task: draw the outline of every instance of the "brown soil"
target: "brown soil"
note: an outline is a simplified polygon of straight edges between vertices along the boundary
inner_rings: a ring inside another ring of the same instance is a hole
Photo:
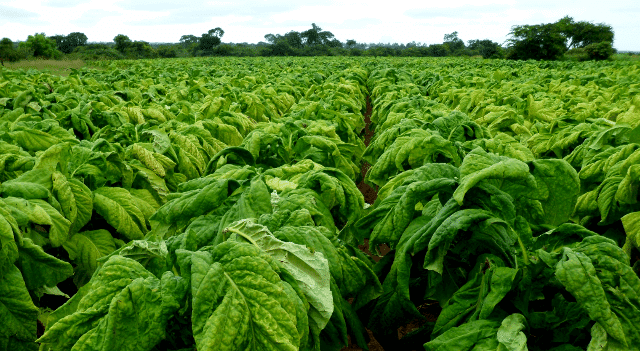
[[[435,322],[437,318],[441,311],[441,307],[437,301],[428,301],[417,307],[422,316],[427,320],[415,319],[407,324],[398,328],[398,339],[400,339],[411,332],[422,327],[422,326],[428,322]]]
[[[361,191],[364,196],[365,202],[369,204],[373,204],[377,197],[377,189],[372,188],[372,187],[364,182],[364,178],[367,172],[371,166],[368,162],[363,162],[361,167],[361,171],[362,179],[357,185],[358,189]],[[374,130],[370,128],[371,122],[370,118],[372,113],[372,108],[369,95],[366,99],[366,111],[364,115],[365,122],[364,137],[364,142],[367,147],[369,145],[374,134]]]
[[[362,180],[356,185],[363,195],[366,203],[373,204],[377,198],[377,190],[364,182],[364,178],[371,165],[367,162],[363,160],[361,167]],[[367,147],[369,145],[374,134],[374,130],[371,127],[371,121],[372,107],[370,97],[366,96],[366,111],[364,115],[365,124],[364,135],[364,142]],[[378,262],[381,257],[374,254],[369,250],[369,244],[368,239],[365,239],[364,245],[359,245],[358,248],[371,257],[374,261]],[[383,256],[391,250],[388,246],[383,244],[378,247],[379,252]]]

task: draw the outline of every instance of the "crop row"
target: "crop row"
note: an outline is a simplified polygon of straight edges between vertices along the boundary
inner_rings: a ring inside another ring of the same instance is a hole
[[[0,320],[8,321],[0,332],[0,349],[88,350],[101,349],[162,350],[340,350],[349,341],[367,348],[366,325],[386,349],[467,350],[553,350],[636,349],[640,343],[640,282],[634,265],[640,244],[638,190],[638,66],[628,63],[547,63],[457,60],[324,59],[267,59],[165,60],[104,63],[104,70],[74,71],[68,78],[33,72],[0,71],[0,307]],[[377,201],[367,205],[357,187],[363,160],[372,165],[363,180],[378,189]],[[373,107],[371,122],[376,134],[366,148],[362,136],[367,95]],[[374,254],[381,243],[393,249],[376,263],[356,248],[367,240]]]
[[[572,67],[559,63],[546,67],[547,63],[481,63],[461,61],[392,62],[371,72],[368,83],[373,103],[372,121],[377,132],[362,158],[372,164],[365,180],[381,188],[372,211],[355,224],[373,249],[385,242],[394,250],[374,267],[383,286],[383,295],[371,306],[367,323],[381,343],[393,348],[437,350],[506,349],[556,350],[637,349],[640,339],[637,323],[640,318],[640,280],[629,256],[638,257],[637,154],[638,67],[588,64]],[[399,339],[398,333],[409,321],[414,330]],[[442,308],[433,319],[433,300]]]

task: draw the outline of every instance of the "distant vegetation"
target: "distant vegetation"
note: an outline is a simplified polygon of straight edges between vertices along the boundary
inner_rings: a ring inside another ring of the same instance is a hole
[[[26,41],[16,44],[6,37],[0,41],[0,61],[14,61],[32,58],[98,60],[212,56],[394,56],[415,57],[480,56],[487,59],[498,58],[521,60],[572,60],[577,61],[610,59],[616,52],[613,48],[614,33],[611,26],[583,21],[577,22],[567,16],[554,23],[515,26],[511,28],[509,40],[502,44],[486,39],[469,40],[466,45],[456,32],[444,35],[442,43],[428,44],[412,42],[407,44],[359,43],[352,39],[341,42],[330,31],[326,31],[313,23],[310,29],[301,32],[293,31],[283,34],[265,34],[265,41],[256,44],[240,43],[222,43],[221,39],[225,33],[219,26],[199,36],[189,34],[181,36],[178,43],[151,43],[144,41],[133,41],[125,34],[115,36],[112,43],[89,43],[85,34],[78,32],[47,37],[42,33],[29,36]]]

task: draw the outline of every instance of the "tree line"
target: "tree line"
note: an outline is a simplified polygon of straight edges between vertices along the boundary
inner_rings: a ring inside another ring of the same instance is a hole
[[[423,57],[466,56],[481,56],[485,58],[501,58],[521,60],[556,60],[566,58],[576,60],[600,60],[609,58],[615,51],[613,47],[614,33],[610,25],[579,21],[567,16],[553,23],[513,26],[505,43],[501,44],[488,39],[463,41],[456,32],[444,35],[442,43],[428,45],[414,42],[406,44],[373,44],[359,43],[352,39],[341,42],[329,31],[324,30],[313,23],[310,29],[301,32],[293,31],[283,34],[265,34],[265,41],[256,44],[240,43],[221,43],[225,31],[218,27],[200,35],[182,35],[178,43],[154,44],[144,41],[132,41],[128,36],[121,34],[115,36],[112,43],[88,43],[86,35],[78,32],[62,35],[46,36],[43,32],[30,36],[24,42],[16,43],[5,37],[0,42],[0,59],[11,61],[32,57],[52,58],[57,59],[65,55],[86,59],[121,59],[189,57],[202,56],[396,56]]]

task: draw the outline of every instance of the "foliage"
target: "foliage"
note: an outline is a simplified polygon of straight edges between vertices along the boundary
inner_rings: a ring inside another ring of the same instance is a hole
[[[465,47],[464,41],[462,39],[458,38],[458,32],[456,31],[454,32],[449,34],[445,34],[444,37],[443,45],[447,46],[450,52],[455,53],[462,51]]]
[[[602,23],[598,24],[594,24],[590,22],[583,21],[575,22],[572,17],[566,16],[555,23],[555,25],[558,29],[567,39],[567,45],[568,49],[586,47],[592,44],[596,44],[602,42],[607,42],[612,43],[614,40],[614,33],[612,27]]]
[[[197,50],[199,50],[199,56],[204,55],[210,55],[213,49],[221,43],[221,38],[224,34],[224,31],[218,27],[214,29],[210,29],[207,33],[202,34],[202,36],[198,39],[198,43]]]
[[[8,38],[2,38],[2,40],[0,40],[0,60],[2,60],[2,62],[7,61],[11,62],[19,60],[18,52],[14,49],[13,44],[13,42]]]
[[[121,52],[122,53],[124,53],[126,49],[130,46],[132,42],[129,38],[128,36],[121,34],[116,35],[113,40],[115,43],[115,49]]]
[[[46,37],[44,33],[37,33],[34,35],[29,35],[26,41],[20,43],[18,48],[31,52],[34,57],[46,58],[50,58],[57,59],[61,57],[62,53],[58,50],[57,50],[55,41]]]
[[[566,38],[559,32],[554,24],[541,24],[539,25],[529,25],[513,26],[509,34],[511,37],[508,41],[510,45],[507,57],[511,59],[522,60],[532,59],[537,60],[558,60],[567,50],[565,44]]]
[[[127,58],[135,59],[144,58],[154,58],[158,57],[158,52],[150,46],[148,42],[142,41],[132,41],[125,35],[120,34],[113,38],[116,44],[115,49],[121,53]]]
[[[122,53],[118,51],[114,48],[103,44],[86,44],[88,45],[79,46],[74,49],[73,53],[69,56],[73,57],[76,56],[83,60],[89,60],[93,61],[98,60],[105,60],[124,59],[125,57]]]
[[[105,349],[155,350],[339,350],[350,341],[365,348],[369,328],[386,349],[465,350],[637,350],[640,343],[640,279],[637,272],[640,243],[640,167],[640,99],[637,93],[638,62],[553,62],[451,59],[358,58],[212,58],[96,62],[102,69],[73,70],[67,78],[35,72],[2,70],[0,117],[0,316],[6,322],[0,334],[0,349],[84,350]],[[378,187],[378,199],[367,205],[356,184],[361,180]],[[362,140],[368,99],[375,133],[368,147]],[[366,238],[374,257],[383,243],[392,251],[375,261],[357,248]],[[372,164],[363,180],[362,161]],[[38,332],[38,320],[46,327],[43,335]],[[416,330],[404,335],[407,324]]]
[[[178,56],[178,51],[176,47],[172,45],[162,45],[157,48],[158,55],[163,58],[174,58]]]
[[[615,53],[615,49],[612,48],[611,42],[607,42],[603,41],[604,42],[594,43],[590,44],[584,47],[584,49],[589,58],[593,60],[604,60],[608,59]]]
[[[87,44],[88,39],[84,33],[74,32],[67,35],[68,36],[57,35],[48,37],[55,40],[58,49],[62,52],[66,54],[73,52],[75,48],[83,46]]]
[[[504,53],[503,52],[503,48],[497,43],[487,39],[482,40],[470,40],[468,47],[471,50],[476,50],[482,57],[486,59],[490,59],[503,58]]]
[[[592,60],[601,60],[610,57],[614,52],[612,48],[614,33],[610,25],[603,24],[595,24],[584,21],[575,22],[571,17],[567,16],[554,23],[531,25],[513,26],[510,33],[508,58],[514,59],[557,60],[569,49],[577,49],[589,47],[586,57]],[[584,60],[584,56],[581,49],[568,54],[580,60]]]

